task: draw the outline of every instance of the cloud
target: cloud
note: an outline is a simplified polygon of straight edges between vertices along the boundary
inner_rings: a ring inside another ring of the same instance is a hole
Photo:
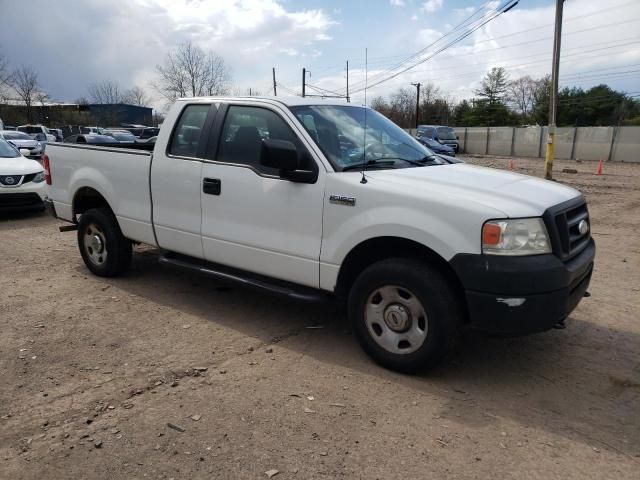
[[[187,40],[221,54],[231,69],[235,86],[268,92],[271,82],[271,68],[276,66],[278,82],[292,89],[299,88],[301,67],[313,71],[314,84],[326,89],[345,91],[344,60],[350,60],[349,81],[352,92],[364,83],[364,48],[369,46],[369,87],[375,78],[427,46],[473,11],[464,8],[446,9],[443,0],[412,2],[423,12],[438,11],[437,15],[421,15],[417,8],[390,15],[382,9],[353,13],[352,9],[313,8],[288,0],[129,0],[116,4],[99,0],[56,0],[56,8],[50,8],[50,0],[29,0],[29,8],[34,11],[47,11],[46,20],[33,29],[24,28],[19,19],[24,18],[24,2],[0,0],[0,48],[13,68],[25,63],[37,68],[42,86],[54,99],[70,101],[86,93],[90,83],[107,79],[116,80],[125,88],[135,85],[147,87],[154,74],[155,65],[161,63],[169,49]],[[550,1],[542,6],[529,7],[523,1],[517,7],[502,15],[457,45],[391,80],[368,89],[367,98],[388,93],[413,82],[433,82],[457,98],[470,96],[484,74],[494,66],[504,66],[513,77],[528,75],[538,78],[550,72],[554,8]],[[629,70],[628,65],[640,63],[640,46],[636,32],[640,24],[640,2],[613,0],[603,9],[601,0],[582,0],[565,4],[560,77],[561,85],[592,85],[603,81],[626,91],[638,91],[638,75],[617,73]],[[361,92],[352,94],[355,103],[363,100]],[[410,21],[412,13],[420,23]]]
[[[388,77],[388,70],[431,43],[447,30],[441,20],[431,22],[429,27],[416,32],[407,30],[405,34],[394,39],[393,57],[373,56],[370,49],[367,100],[377,95],[387,95],[399,87],[407,88],[412,82],[433,83],[457,100],[472,97],[484,74],[495,66],[504,66],[512,78],[529,75],[537,79],[551,72],[554,6],[512,9],[470,36],[466,40],[408,71],[375,87],[376,78]],[[586,89],[603,82],[617,89],[630,92],[638,92],[638,73],[631,73],[628,66],[640,63],[640,43],[636,32],[639,24],[640,4],[619,0],[603,9],[600,0],[583,0],[578,4],[568,2],[565,7],[560,73],[560,86],[581,86]],[[355,64],[350,73],[351,97],[355,103],[363,102],[363,92],[355,92],[364,85],[364,67]],[[342,75],[333,75],[316,80],[318,85],[329,90],[344,90],[344,79]],[[454,25],[459,22],[459,17],[444,17]],[[422,59],[435,51],[435,47],[427,50]]]
[[[404,0],[390,0],[390,5],[395,6],[405,6],[405,4]]]
[[[429,1],[424,2],[421,8],[423,11],[427,12],[432,13],[442,8],[443,4],[443,0],[427,0]]]
[[[4,2],[0,19],[0,47],[13,68],[25,62],[37,68],[42,86],[55,99],[68,101],[87,94],[87,87],[93,83],[107,79],[118,81],[124,89],[136,84],[147,87],[154,74],[155,65],[163,62],[166,52],[188,39],[203,48],[213,50],[223,57],[232,70],[235,84],[250,84],[262,77],[267,82],[273,65],[302,54],[312,57],[319,55],[313,46],[320,42],[326,43],[332,40],[331,29],[338,24],[325,10],[301,7],[279,0],[198,1],[190,0],[130,0],[116,5],[100,0],[85,0],[81,3],[71,0],[58,0],[52,9],[49,0],[30,0],[29,8],[34,11],[47,11],[46,21],[40,23],[38,29],[27,29],[16,19],[24,18],[24,6],[19,2]]]

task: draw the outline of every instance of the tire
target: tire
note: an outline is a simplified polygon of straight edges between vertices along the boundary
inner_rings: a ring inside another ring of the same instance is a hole
[[[458,340],[464,316],[462,304],[454,286],[439,270],[420,259],[392,258],[375,263],[362,272],[353,285],[348,297],[348,311],[353,330],[362,348],[374,361],[389,369],[407,373],[422,371],[434,367],[449,358]]]
[[[79,250],[87,268],[97,276],[106,277],[113,277],[125,273],[129,267],[132,255],[132,246],[131,241],[125,238],[122,233],[115,217],[111,211],[105,208],[97,208],[88,210],[80,216],[77,235]]]

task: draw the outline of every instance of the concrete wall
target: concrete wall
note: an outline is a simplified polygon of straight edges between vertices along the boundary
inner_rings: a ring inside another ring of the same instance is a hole
[[[640,126],[622,127],[562,127],[556,129],[555,158],[567,159],[598,160],[628,162],[640,162]],[[454,127],[460,139],[461,153],[533,157],[545,157],[548,127],[468,127]]]
[[[514,156],[533,157],[538,157],[540,154],[540,144],[545,141],[541,127],[529,127],[527,128],[515,128]]]
[[[640,138],[640,127],[631,126],[627,127],[619,127],[617,130],[615,139],[613,145],[610,159],[613,161],[640,162],[640,154],[639,150]]]
[[[488,153],[491,155],[511,155],[511,152],[514,129],[511,127],[493,127],[488,129],[489,140],[488,149]]]

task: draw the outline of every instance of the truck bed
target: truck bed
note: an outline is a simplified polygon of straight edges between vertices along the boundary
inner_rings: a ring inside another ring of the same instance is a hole
[[[124,235],[133,240],[155,245],[155,239],[151,219],[151,200],[149,178],[152,156],[151,152],[136,149],[105,147],[90,145],[60,144],[48,144],[46,151],[49,157],[52,182],[49,194],[59,217],[69,221],[73,220],[72,200],[71,196],[81,188],[92,188],[102,195],[114,211]]]

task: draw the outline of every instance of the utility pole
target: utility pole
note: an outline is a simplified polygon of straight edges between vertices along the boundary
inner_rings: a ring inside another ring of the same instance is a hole
[[[551,86],[549,112],[549,121],[545,163],[545,178],[551,181],[553,167],[557,110],[557,104],[558,84],[560,56],[563,7],[564,0],[556,0],[555,25],[554,43]]]
[[[349,88],[349,62],[347,59],[346,64],[346,97],[347,103],[350,103]]]
[[[275,67],[272,68],[273,78],[273,88],[274,96],[277,96],[276,84],[276,80]]]
[[[302,97],[305,97],[305,93],[306,77],[306,68],[303,67],[302,72]]]
[[[415,127],[417,131],[417,129],[419,124],[419,115],[420,97],[420,93],[421,83],[417,82],[419,83],[412,83],[413,86],[416,86],[417,90],[416,111]]]

